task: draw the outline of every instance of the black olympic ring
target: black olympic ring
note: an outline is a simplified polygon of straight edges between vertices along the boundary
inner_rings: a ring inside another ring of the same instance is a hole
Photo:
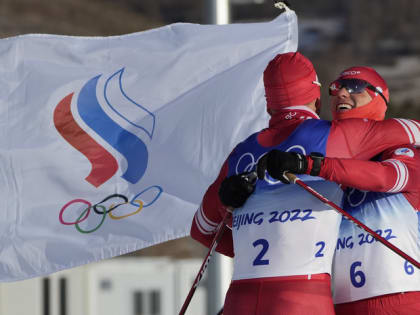
[[[120,203],[110,208],[105,212],[106,214],[112,211],[118,207],[120,206],[128,203],[128,199],[126,196],[119,194],[114,194],[107,197],[98,203],[93,206],[94,211],[98,214],[100,215],[104,214],[104,211],[101,211],[97,209],[97,206],[99,206],[103,203],[107,201],[112,198],[120,198],[124,200],[124,202],[122,203]],[[101,207],[103,207],[102,205]]]

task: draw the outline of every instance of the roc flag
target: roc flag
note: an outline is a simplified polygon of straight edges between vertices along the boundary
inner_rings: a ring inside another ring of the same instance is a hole
[[[297,20],[293,11],[287,11],[271,22],[223,25],[200,25],[179,23],[143,32],[120,36],[104,37],[81,37],[46,35],[24,35],[0,40],[0,281],[14,281],[42,275],[119,255],[188,235],[192,218],[208,185],[214,180],[223,161],[235,144],[267,124],[262,74],[269,61],[278,53],[295,51],[297,47]]]

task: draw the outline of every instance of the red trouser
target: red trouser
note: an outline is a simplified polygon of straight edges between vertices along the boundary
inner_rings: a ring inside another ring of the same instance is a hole
[[[416,291],[414,292],[410,292],[391,294],[347,303],[337,304],[335,308],[337,315],[353,315],[357,314],[370,315],[420,315],[420,291]]]
[[[279,277],[238,280],[232,282],[226,296],[224,307],[223,315],[310,315],[334,315],[334,308],[331,295],[330,276],[327,274],[311,275],[311,280],[306,276],[301,276]]]

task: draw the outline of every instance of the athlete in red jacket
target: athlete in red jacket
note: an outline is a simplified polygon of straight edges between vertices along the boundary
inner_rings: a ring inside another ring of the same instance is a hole
[[[420,151],[408,144],[388,148],[372,161],[326,157],[322,162],[319,176],[351,188],[347,188],[347,194],[344,200],[344,209],[364,223],[415,259],[420,261],[419,243],[420,239]],[[342,220],[333,268],[334,292],[334,301],[336,305],[336,315],[364,314],[379,315],[386,314],[398,314],[411,315],[420,314],[420,271],[379,243],[375,242],[373,238],[348,220]],[[334,119],[365,118],[383,121],[386,109],[385,102],[375,102],[375,96],[369,91],[368,86],[381,87],[384,81],[373,69],[366,67],[353,67],[343,71],[337,79],[330,85],[331,105]],[[295,169],[301,161],[289,152],[269,152],[265,162],[271,176],[281,178],[284,171]],[[418,123],[412,120],[401,120],[408,130]],[[362,106],[362,98],[367,98],[368,103]],[[310,163],[311,159],[306,156],[306,161]]]
[[[379,122],[359,119],[349,119],[330,123],[320,120],[315,111],[319,106],[320,90],[316,74],[311,63],[299,53],[280,54],[270,62],[264,73],[264,82],[266,90],[267,110],[271,117],[268,127],[239,144],[224,163],[217,179],[208,189],[201,205],[194,217],[191,229],[191,236],[206,246],[210,245],[216,229],[224,214],[227,206],[241,207],[250,195],[242,189],[240,179],[235,174],[254,169],[260,157],[273,148],[287,143],[290,151],[300,150],[302,154],[307,154],[306,149],[311,148],[300,143],[317,143],[326,156],[361,159],[368,160],[391,146],[407,143],[420,144],[420,129],[416,122],[394,119]],[[275,267],[273,273],[256,271],[257,277],[251,272],[249,277],[242,274],[235,279],[235,275],[227,296],[225,306],[225,314],[279,314],[283,312],[289,314],[333,314],[330,290],[329,269],[319,272],[309,264],[305,267],[297,267],[291,271],[284,267]],[[229,256],[234,256],[231,233],[226,233],[217,250]],[[245,155],[244,161],[236,157],[238,150],[253,143],[257,148],[258,154]],[[313,174],[317,174],[320,160],[315,156],[310,159],[308,168]],[[239,228],[247,223],[239,215],[233,221],[234,232],[243,231]],[[243,262],[238,257],[246,256],[242,250],[236,252],[235,269],[241,269]],[[374,100],[388,96],[385,87],[380,91],[375,91]],[[306,210],[295,209],[294,216],[287,220],[304,221],[304,217],[295,217]],[[292,244],[298,244],[301,240],[291,235],[287,241]],[[265,265],[268,259],[254,259],[254,265]],[[318,132],[315,127],[311,133],[310,126],[322,125],[322,132]],[[260,245],[265,248],[264,239],[259,239],[260,243],[254,243],[256,248]],[[295,145],[291,145],[289,140],[297,138]],[[288,210],[283,213],[290,216],[294,212]],[[255,213],[254,224],[258,225],[256,218],[259,213]],[[247,162],[241,169],[239,162]],[[321,249],[325,242],[317,242]],[[282,261],[287,261],[287,257],[279,257]],[[319,258],[325,255],[318,250]],[[329,230],[324,226],[317,230]],[[219,197],[219,189],[223,202]],[[230,163],[236,158],[235,163]]]
[[[320,176],[354,189],[349,189],[344,205],[347,210],[375,230],[394,234],[388,239],[416,260],[420,262],[420,170],[420,151],[409,144],[386,149],[375,162],[338,159],[327,159],[321,169]],[[341,248],[337,246],[335,265],[336,270],[334,280],[336,291],[334,295],[336,306],[336,313],[341,315],[360,314],[364,313],[376,315],[389,314],[398,314],[411,315],[420,314],[420,271],[412,266],[380,244],[366,245],[360,237],[352,248]],[[371,77],[369,67],[353,67],[342,73],[351,72],[355,74],[342,75],[332,84],[331,99],[333,113],[336,119],[344,119],[348,116],[381,120],[383,111],[379,108],[367,109],[350,108],[337,111],[338,103],[351,103],[352,96],[346,88],[336,89],[345,80],[362,80],[375,84],[375,77]],[[339,241],[351,235],[357,237],[362,233],[358,228],[343,221],[340,231]],[[365,281],[355,282],[348,270],[356,262],[360,266],[358,271],[364,273]],[[409,125],[417,123],[413,121],[406,121]],[[346,179],[344,173],[350,173]]]

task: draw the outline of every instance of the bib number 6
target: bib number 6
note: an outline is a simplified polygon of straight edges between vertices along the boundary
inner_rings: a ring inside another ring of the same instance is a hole
[[[366,280],[365,274],[360,270],[356,271],[357,266],[358,267],[361,267],[362,263],[359,261],[357,261],[353,263],[350,268],[350,276],[351,282],[354,287],[359,288],[363,286],[365,284]]]

